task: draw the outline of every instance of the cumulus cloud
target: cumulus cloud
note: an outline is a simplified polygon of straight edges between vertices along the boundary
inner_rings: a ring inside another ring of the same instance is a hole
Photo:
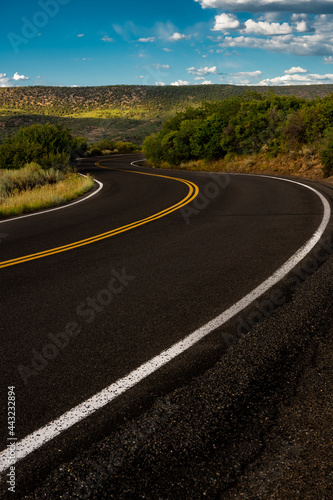
[[[285,70],[284,73],[287,74],[292,75],[290,74],[304,73],[308,73],[308,70],[304,69],[300,67],[293,67],[288,70]]]
[[[6,73],[0,73],[0,87],[12,87],[14,82],[22,80],[29,80],[29,77],[24,75],[19,75],[19,73],[17,72],[12,76],[14,77],[8,77]]]
[[[213,82],[209,80],[205,80],[200,84],[203,85],[211,85],[212,83]]]
[[[326,56],[328,57],[324,57],[324,63],[327,64],[333,64],[333,56]]]
[[[20,75],[19,75],[17,71],[13,76],[13,80],[17,81],[20,80],[28,80],[29,78],[28,76]]]
[[[316,30],[314,28],[310,28],[306,19],[295,19],[292,24],[285,22],[281,23],[277,22],[272,22],[265,18],[271,18],[274,16],[263,16],[260,20],[249,19],[242,24],[234,14],[224,14],[215,16],[215,24],[211,31],[220,31],[229,34],[228,31],[238,31],[243,34],[268,36],[289,34],[294,33],[303,33]],[[321,23],[327,27],[327,18]]]
[[[206,66],[206,67],[196,69],[195,67],[191,67],[187,69],[188,73],[191,74],[201,76],[212,74],[218,74],[217,66],[210,67],[210,68]]]
[[[169,39],[171,41],[178,41],[182,40],[189,39],[193,36],[191,35],[189,35],[181,34],[177,32],[176,32],[172,34],[174,35],[169,36],[168,40]]]
[[[176,81],[172,83],[171,82],[171,86],[185,86],[190,85],[190,82],[181,80],[178,80]]]
[[[163,82],[156,82],[155,85],[160,86],[164,86],[167,85]]]
[[[333,84],[333,74],[326,74],[322,75],[318,74],[306,74],[288,74],[270,79],[265,79],[260,82],[259,85],[266,86],[276,86],[299,85],[304,85],[327,84]]]
[[[251,12],[255,13],[260,12],[281,12],[304,13],[328,13],[333,12],[333,5],[332,0],[252,0],[194,0],[197,2],[204,8],[210,8],[219,9],[232,12]]]
[[[0,73],[0,87],[7,87],[12,86],[11,82],[9,77],[7,77],[6,73]]]
[[[333,35],[329,36],[324,34],[316,33],[312,35],[296,36],[292,34],[288,35],[280,35],[279,37],[265,38],[248,37],[244,36],[232,37],[225,37],[223,41],[220,45],[221,47],[244,48],[253,48],[273,51],[274,52],[279,52],[292,53],[298,55],[331,55],[333,52]]]
[[[241,24],[237,17],[235,16],[236,15],[223,13],[223,14],[215,16],[215,23],[214,27],[211,31],[220,31],[224,32],[230,30],[236,30],[240,28]]]
[[[246,34],[267,35],[274,35],[289,34],[293,32],[293,28],[289,24],[285,22],[281,24],[277,23],[270,23],[266,21],[261,21],[257,22],[251,19],[250,19],[245,22],[245,29],[241,31]]]

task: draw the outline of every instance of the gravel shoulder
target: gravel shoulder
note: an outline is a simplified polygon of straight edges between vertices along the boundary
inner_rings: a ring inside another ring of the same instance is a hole
[[[326,336],[322,338],[318,342],[308,354],[308,362],[300,376],[292,397],[280,402],[277,408],[277,417],[264,439],[264,451],[256,461],[247,466],[232,488],[221,495],[221,499],[283,499],[291,498],[314,499],[331,499],[333,495],[333,440],[332,436],[333,422],[333,329],[329,328]]]

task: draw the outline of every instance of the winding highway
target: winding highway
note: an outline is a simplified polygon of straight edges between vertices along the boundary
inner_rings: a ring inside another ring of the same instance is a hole
[[[98,193],[79,203],[31,217],[16,218],[0,223],[1,382],[1,470],[6,470],[7,424],[7,389],[14,385],[16,401],[16,438],[25,445],[17,449],[18,468],[37,477],[113,430],[123,421],[143,411],[159,396],[182,384],[215,362],[226,348],[220,334],[222,322],[212,322],[270,280],[320,229],[322,234],[330,216],[324,200],[312,189],[298,183],[268,177],[155,170],[142,167],[142,155],[129,155],[94,161],[89,159],[82,161],[79,167],[82,173],[90,172],[103,186]],[[190,335],[206,330],[194,340]]]

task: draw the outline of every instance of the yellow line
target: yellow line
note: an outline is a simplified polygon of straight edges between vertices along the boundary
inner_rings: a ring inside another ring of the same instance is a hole
[[[160,212],[154,214],[146,218],[139,220],[127,225],[78,241],[62,246],[36,253],[1,262],[0,263],[0,269],[12,266],[67,251],[100,241],[130,230],[158,219],[163,217],[183,207],[195,199],[199,192],[199,189],[197,185],[187,180],[167,176],[135,171],[130,171],[126,170],[125,172],[158,177],[169,179],[181,182],[187,185],[189,189],[189,191],[186,197],[176,204]],[[110,167],[103,166],[98,163],[95,164],[101,168],[112,170],[117,170]]]

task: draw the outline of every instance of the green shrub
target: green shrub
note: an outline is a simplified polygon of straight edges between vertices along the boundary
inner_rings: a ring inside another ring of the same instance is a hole
[[[327,130],[326,135],[326,142],[325,147],[321,152],[321,156],[320,154],[321,159],[322,167],[323,174],[325,178],[329,177],[329,176],[333,175],[333,128],[331,128]]]
[[[15,135],[12,138],[6,139],[0,147],[0,168],[19,169],[32,162],[36,162],[46,168],[54,168],[68,169],[78,155],[80,150],[84,149],[84,140],[75,138],[71,135],[70,130],[58,125],[53,125],[49,124],[43,125],[38,124],[23,128]]]
[[[279,96],[273,93],[266,95],[250,92],[244,96],[228,98],[220,102],[207,102],[198,107],[189,108],[170,119],[165,123],[161,131],[145,139],[144,144],[144,150],[148,161],[156,166],[161,166],[165,163],[176,165],[193,160],[215,160],[233,155],[252,154],[263,152],[269,157],[275,157],[282,152],[289,152],[301,149],[305,146],[318,147],[328,126],[333,127],[333,94],[322,100],[318,99],[310,102],[293,96]]]
[[[102,156],[102,150],[96,147],[93,147],[90,151],[91,156]]]

